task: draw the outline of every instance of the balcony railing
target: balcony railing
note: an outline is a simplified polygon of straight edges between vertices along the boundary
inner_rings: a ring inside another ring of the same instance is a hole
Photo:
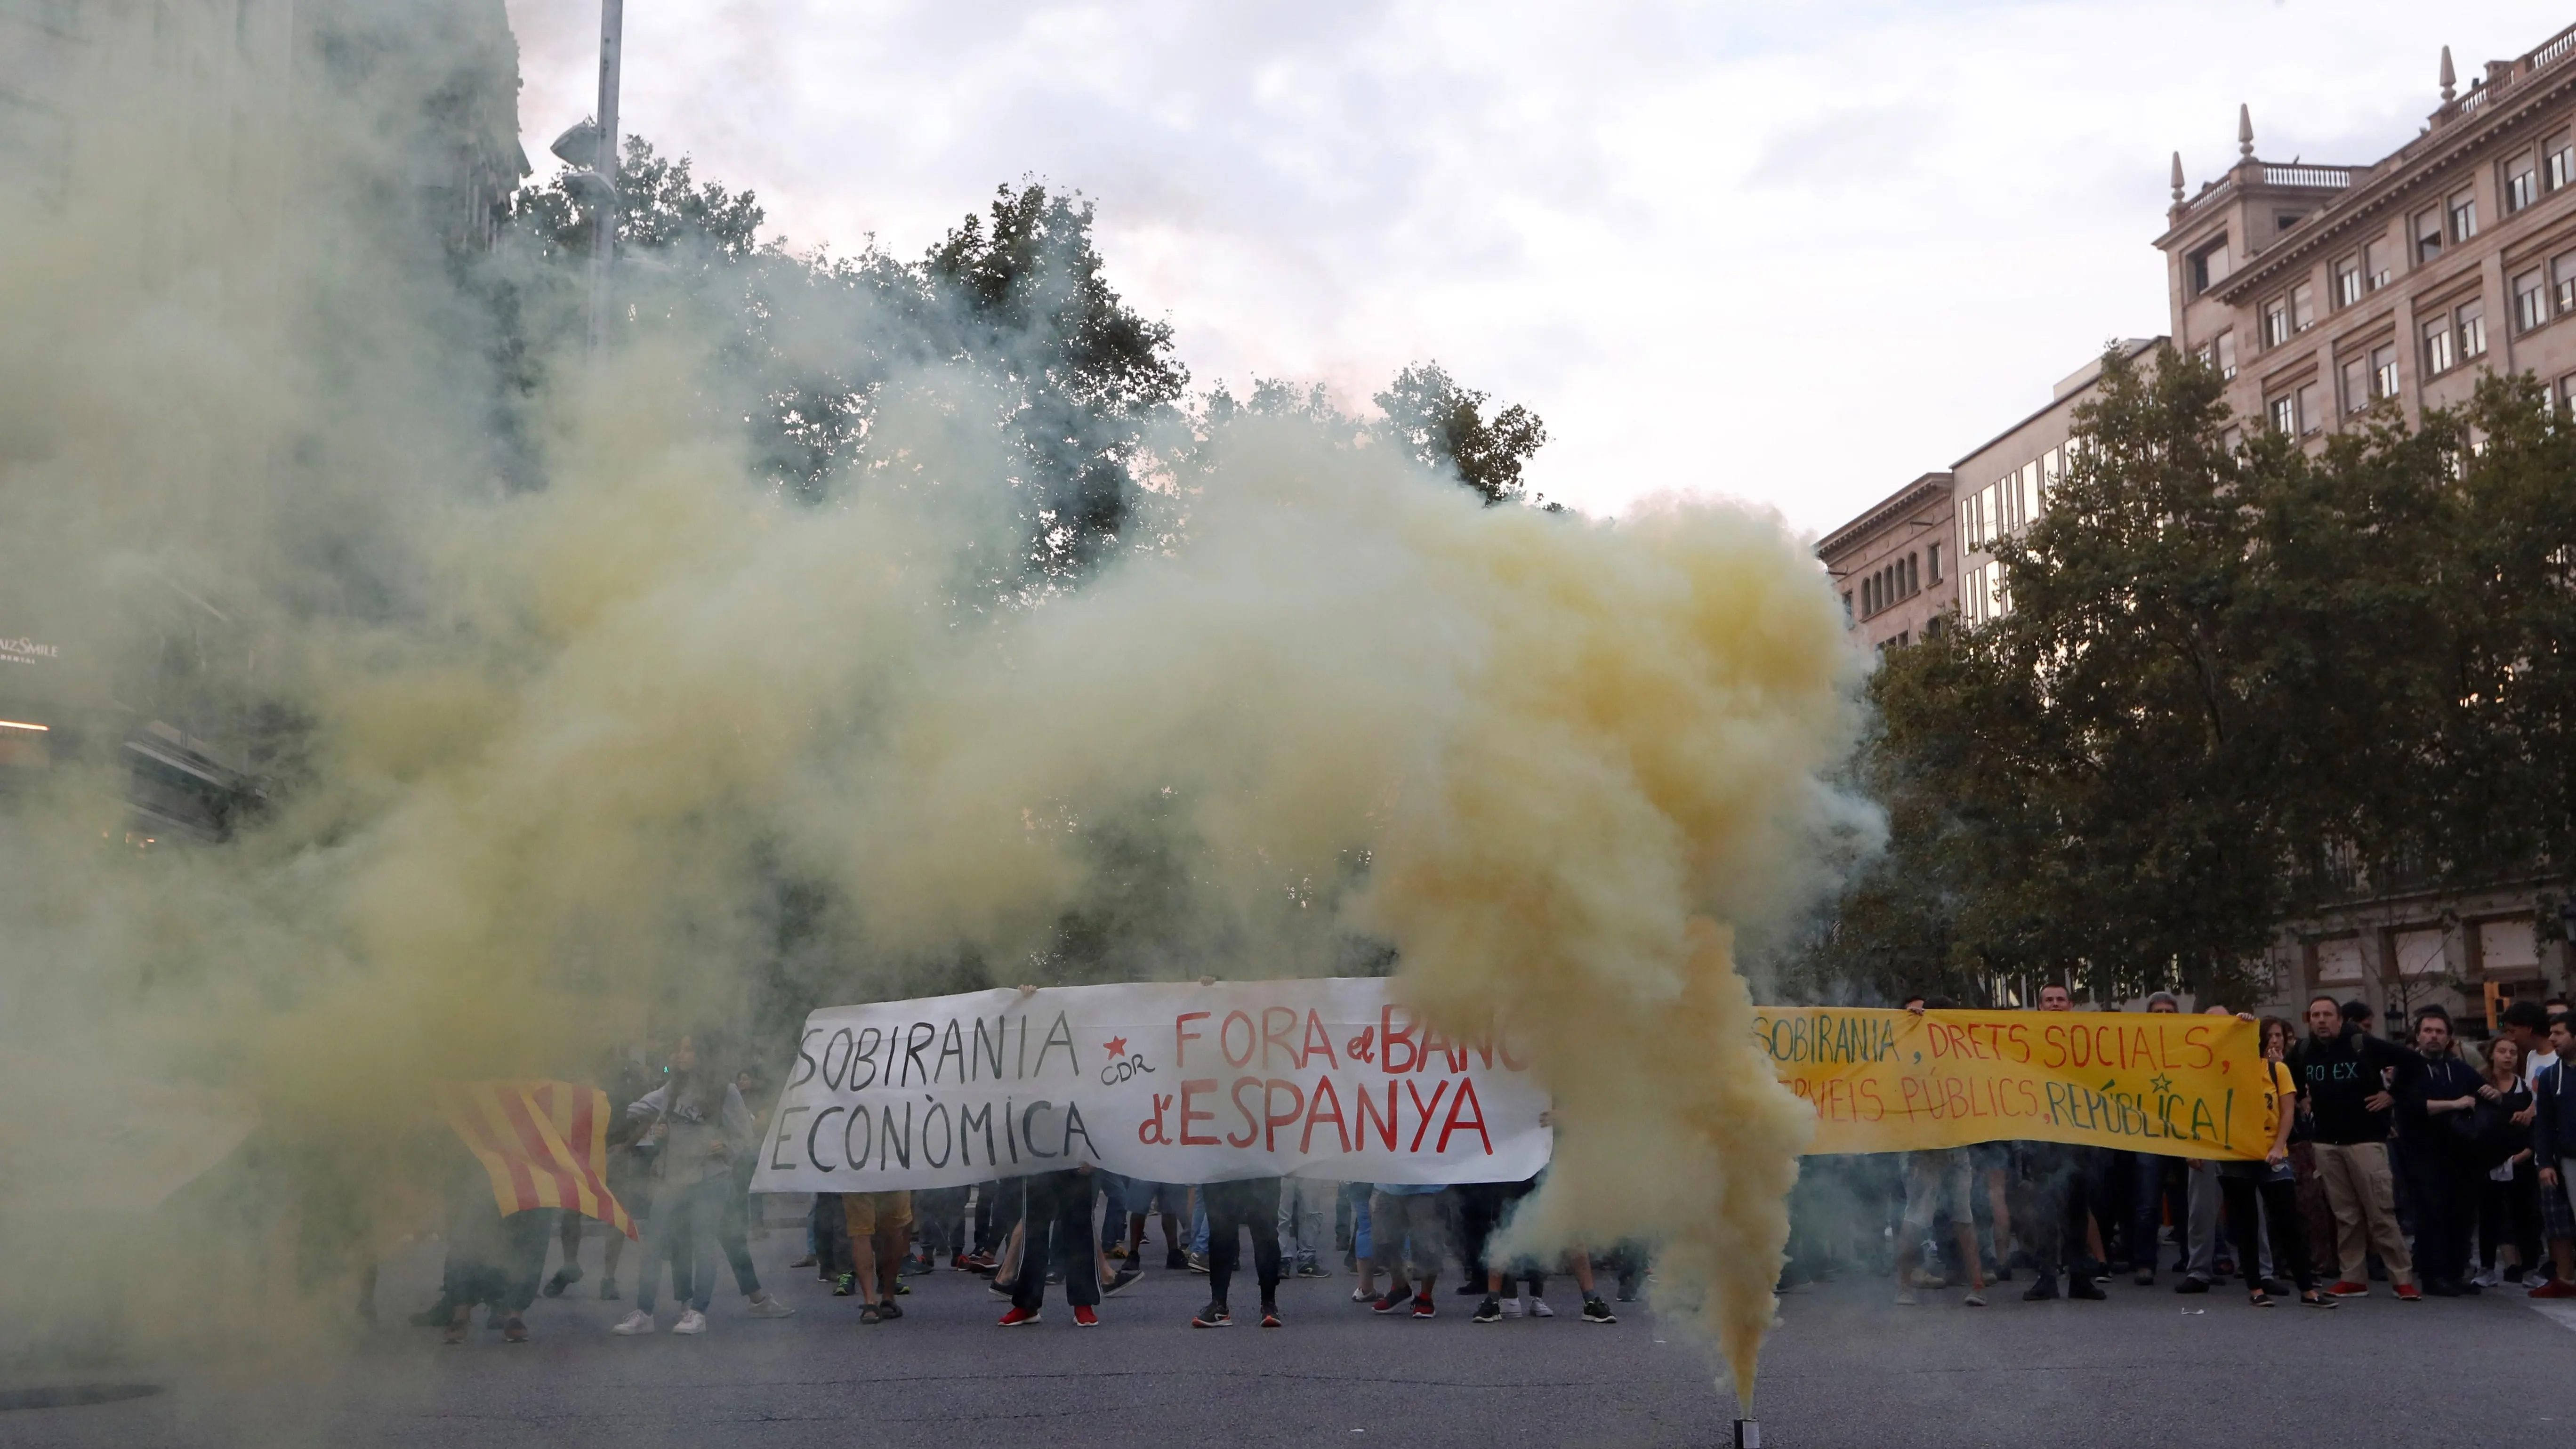
[[[2472,118],[2491,106],[2498,95],[2515,89],[2533,75],[2562,63],[2576,53],[2576,26],[2570,26],[2513,62],[2492,64],[2486,84],[2476,85],[2453,101],[2447,101],[2431,118],[2436,129]]]
[[[2526,72],[2536,71],[2553,64],[2571,53],[2576,53],[2576,25],[2572,25],[2529,54],[2522,67]]]
[[[2282,166],[2266,164],[2263,176],[2265,184],[2275,186],[2342,189],[2352,185],[2354,171],[2359,168],[2301,165]]]

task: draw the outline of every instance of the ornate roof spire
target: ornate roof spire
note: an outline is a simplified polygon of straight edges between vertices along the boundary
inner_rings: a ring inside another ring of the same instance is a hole
[[[2239,151],[2242,158],[2251,159],[2254,153],[2254,134],[2250,116],[2250,107],[2241,103],[2238,133]]]
[[[2445,44],[2441,50],[2439,77],[2441,98],[2446,104],[2452,102],[2455,96],[2455,72],[2450,48]]]
[[[2183,202],[2185,191],[2185,176],[2178,150],[2172,154],[2170,181],[2173,202],[2178,206]]]

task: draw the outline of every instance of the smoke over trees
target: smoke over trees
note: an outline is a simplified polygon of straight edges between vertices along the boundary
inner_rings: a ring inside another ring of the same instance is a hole
[[[2461,886],[2529,876],[2576,857],[2576,672],[2566,641],[2576,637],[2576,436],[2530,378],[2490,378],[2464,409],[2430,414],[2413,430],[2391,414],[2309,452],[2269,431],[2236,445],[2215,372],[2163,349],[2146,369],[2111,355],[2100,397],[2079,410],[2080,455],[2038,524],[1998,546],[2013,607],[2001,620],[1890,652],[1869,685],[1878,725],[1853,768],[1889,811],[1889,850],[1857,878],[1805,964],[1810,990],[1939,991],[1982,1000],[1997,979],[2069,979],[2109,1000],[2174,986],[2237,1005],[2259,989],[2276,923],[2318,903],[2394,888]]]
[[[1487,392],[1460,387],[1436,361],[1408,366],[1373,400],[1385,415],[1389,437],[1428,467],[1454,470],[1462,482],[1494,504],[1524,500],[1527,494],[1522,465],[1547,441],[1542,419],[1522,405],[1511,404],[1486,415]]]
[[[1453,477],[1492,504],[1527,499],[1522,469],[1546,438],[1536,414],[1458,385],[1436,361],[1406,367],[1375,400],[1383,419],[1348,416],[1321,385],[1258,378],[1240,402],[1221,384],[1193,398],[1170,323],[1139,314],[1110,283],[1090,201],[1035,180],[1004,186],[911,262],[869,244],[851,256],[799,252],[761,233],[768,219],[756,196],[699,177],[692,162],[630,135],[621,167],[612,327],[622,343],[661,333],[716,339],[720,366],[708,370],[737,389],[709,404],[736,410],[756,467],[781,497],[807,507],[838,507],[860,490],[920,482],[908,445],[885,447],[878,426],[888,410],[919,405],[957,413],[966,428],[988,428],[1013,499],[1012,543],[982,559],[969,590],[987,608],[1018,608],[1072,587],[1123,548],[1166,548],[1189,529],[1189,509],[1168,499],[1172,475],[1205,472],[1209,441],[1237,418],[1297,420],[1351,447],[1376,447]],[[522,188],[499,246],[464,265],[468,289],[485,303],[505,394],[495,409],[506,477],[542,477],[540,430],[526,414],[566,379],[546,375],[578,357],[594,213],[565,182],[564,174]],[[1087,821],[1095,888],[1056,924],[1043,975],[1087,980],[1113,960],[1178,951],[1193,882],[1161,821]],[[772,927],[753,1016],[778,1028],[816,1004],[797,957],[838,949],[836,892],[761,853]],[[1384,943],[1352,940],[1336,948],[1345,971],[1383,971],[1392,963]],[[982,983],[985,965],[967,958],[927,971],[923,989]],[[1364,876],[1363,858],[1337,868],[1334,890]]]
[[[746,417],[770,476],[790,495],[812,502],[867,470],[866,436],[891,376],[941,364],[967,370],[999,394],[995,425],[1010,436],[1027,502],[1028,566],[1039,579],[1068,577],[1118,544],[1139,479],[1155,465],[1148,437],[1188,406],[1189,371],[1175,356],[1172,324],[1138,314],[1112,286],[1093,237],[1093,203],[1035,180],[998,187],[986,213],[969,213],[913,263],[869,245],[853,257],[791,253],[783,239],[760,240],[766,215],[754,194],[696,178],[690,157],[663,157],[643,137],[626,137],[616,221],[622,265],[690,276],[699,305],[731,308],[738,365],[757,368],[764,390]],[[1458,385],[1437,361],[1409,365],[1372,399],[1385,418],[1372,424],[1344,417],[1322,388],[1256,378],[1250,400],[1239,405],[1221,384],[1196,402],[1203,419],[1250,413],[1334,421],[1458,479],[1494,504],[1528,498],[1522,468],[1547,440],[1542,420],[1522,404],[1488,408],[1489,394]],[[555,328],[571,325],[595,220],[560,176],[521,191],[509,246],[484,282],[500,315],[504,353],[521,360],[541,350],[526,292],[547,292]],[[853,322],[837,338],[798,324],[823,297],[838,300]]]

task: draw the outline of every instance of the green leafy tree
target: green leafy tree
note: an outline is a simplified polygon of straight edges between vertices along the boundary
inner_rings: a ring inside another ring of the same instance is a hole
[[[1426,466],[1455,473],[1460,481],[1493,504],[1527,499],[1523,465],[1548,439],[1542,420],[1522,404],[1514,404],[1488,412],[1489,394],[1459,386],[1435,360],[1406,367],[1373,400],[1385,415],[1384,433]]]
[[[2564,875],[2575,799],[2565,743],[2576,687],[2564,644],[2576,627],[2576,434],[2529,379],[2490,379],[2470,405],[2407,428],[2392,412],[2313,451],[2267,432],[2236,445],[2214,372],[2165,348],[2146,366],[2109,356],[2098,395],[2079,409],[2074,461],[2039,522],[1995,546],[2011,608],[2001,619],[1890,653],[1869,685],[1881,724],[1854,769],[1889,812],[1889,849],[1860,873],[1806,964],[1811,988],[1895,992],[1934,983],[1976,1000],[2009,980],[2066,979],[2110,999],[2169,985],[2242,1001],[2281,919],[2390,890]]]
[[[986,213],[970,213],[917,262],[905,263],[871,247],[854,256],[799,255],[758,235],[766,216],[755,195],[698,179],[689,158],[663,158],[642,137],[627,137],[615,207],[619,258],[611,288],[620,328],[686,322],[693,336],[721,338],[724,352],[712,376],[742,393],[737,400],[761,466],[788,495],[819,504],[868,474],[870,437],[892,387],[934,387],[962,373],[995,405],[993,421],[1012,451],[1029,540],[1029,577],[994,580],[1006,592],[1063,581],[1118,542],[1148,438],[1188,385],[1167,324],[1137,314],[1108,283],[1089,202],[1034,181],[1000,189]],[[550,345],[560,353],[582,313],[595,211],[581,204],[566,172],[519,194],[512,247],[483,279],[513,395],[533,395]],[[514,437],[525,429],[507,417],[499,431]]]
[[[1077,567],[1115,541],[1128,509],[1132,467],[1144,454],[1148,432],[1185,392],[1189,374],[1174,356],[1170,325],[1138,315],[1109,284],[1092,235],[1094,207],[1076,194],[1052,193],[1039,182],[999,188],[987,217],[970,214],[927,254],[917,269],[921,301],[915,313],[927,333],[957,358],[973,361],[1004,389],[1040,526],[1034,561],[1050,574]]]

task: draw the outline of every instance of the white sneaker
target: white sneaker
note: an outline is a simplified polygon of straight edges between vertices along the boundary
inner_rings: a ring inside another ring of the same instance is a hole
[[[704,1315],[695,1309],[689,1309],[682,1314],[672,1330],[675,1334],[688,1335],[696,1335],[706,1333],[708,1325]]]
[[[748,1302],[745,1310],[746,1316],[769,1319],[783,1318],[794,1314],[795,1310],[772,1295]]]
[[[613,1334],[621,1336],[651,1335],[657,1331],[653,1317],[638,1308],[631,1311],[610,1330]]]
[[[1524,1305],[1518,1297],[1503,1298],[1500,1303],[1500,1310],[1503,1316],[1509,1318],[1521,1318],[1525,1312]]]
[[[1526,1305],[1529,1315],[1534,1318],[1553,1318],[1553,1312],[1543,1298],[1526,1298]]]
[[[2473,1277],[2470,1281],[2481,1288],[2495,1288],[2501,1286],[2502,1280],[2500,1272],[2493,1268],[2487,1268]]]

